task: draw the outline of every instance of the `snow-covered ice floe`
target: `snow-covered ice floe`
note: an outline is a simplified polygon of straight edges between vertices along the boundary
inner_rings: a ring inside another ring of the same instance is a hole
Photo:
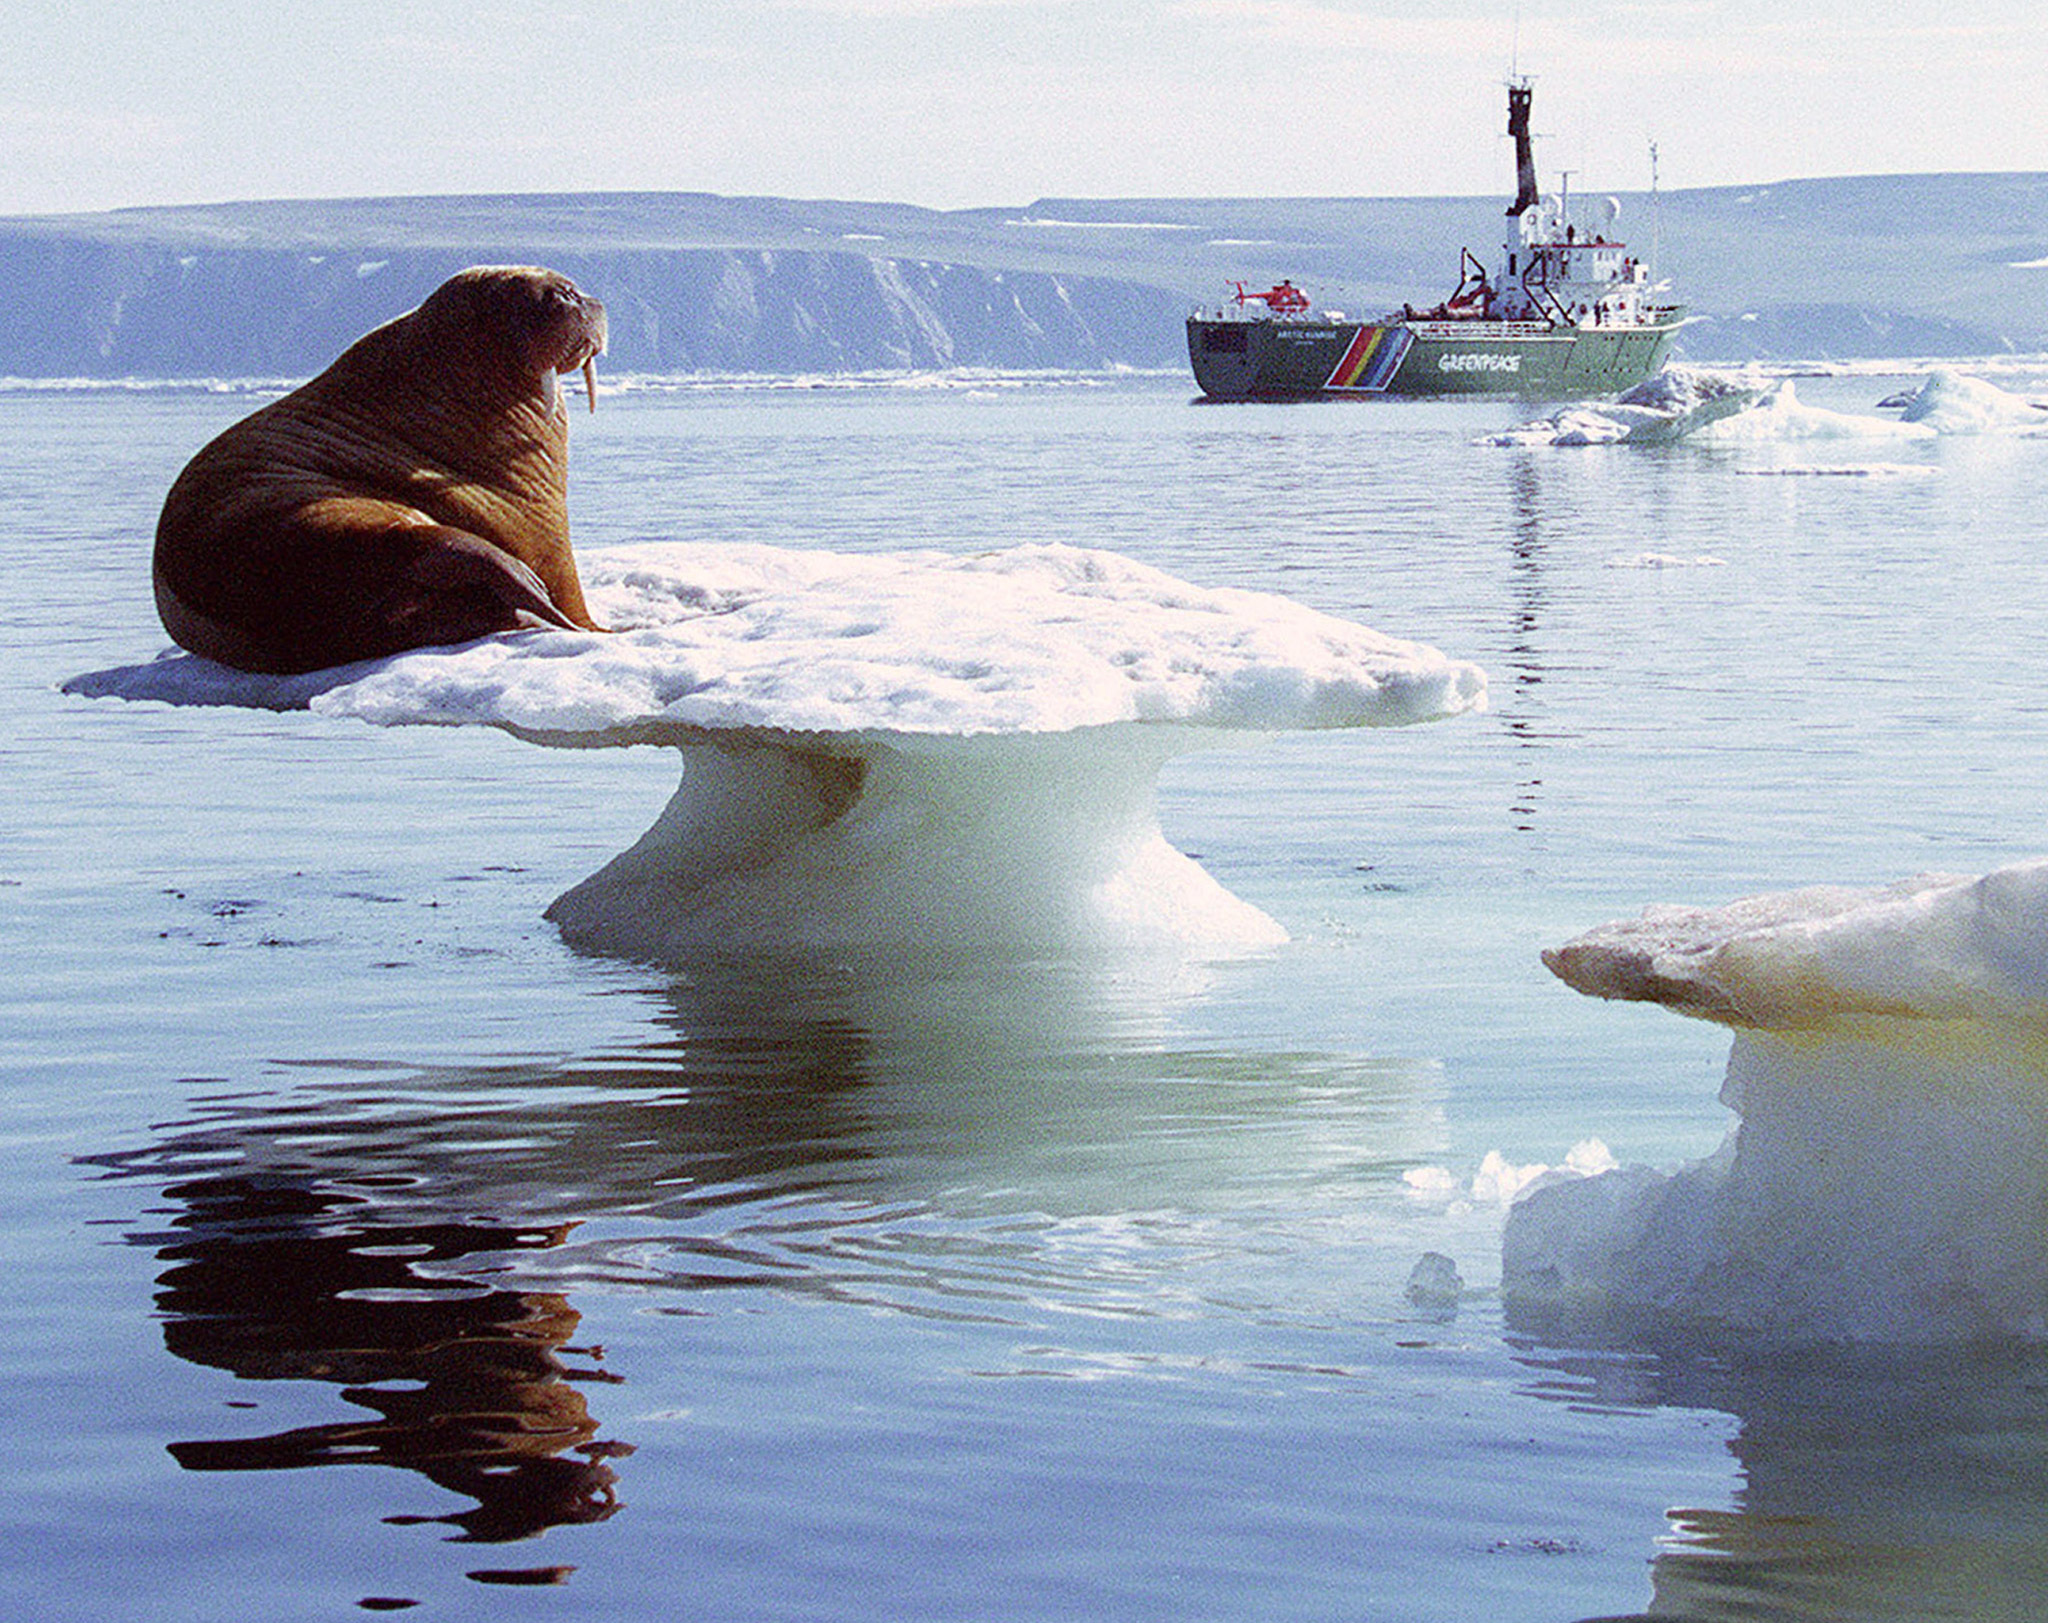
[[[1709,444],[1742,444],[1876,440],[1904,443],[1992,433],[2028,435],[2048,434],[2048,413],[2031,401],[1982,379],[1937,367],[1906,396],[1896,417],[1837,411],[1810,405],[1799,398],[1792,379],[1779,380],[1752,406],[1707,425],[1698,437]]]
[[[1575,989],[1597,997],[1650,1001],[1732,1027],[1734,1038],[1721,1096],[1739,1120],[1716,1154],[1670,1175],[1635,1166],[1539,1187],[1511,1209],[1503,1236],[1503,1294],[1519,1308],[1721,1329],[1764,1341],[1918,1342],[2048,1337],[2048,859],[1970,877],[1928,874],[1874,890],[1815,888],[1753,898],[1715,909],[1657,907],[1544,952],[1544,963]]]
[[[1662,444],[1685,438],[1720,445],[1876,440],[1898,443],[1930,441],[1941,437],[1993,433],[2048,435],[2048,412],[2031,400],[1947,367],[1934,369],[1912,390],[1880,404],[1900,407],[1897,417],[1839,411],[1811,405],[1800,398],[1793,378],[1768,379],[1759,373],[1670,366],[1612,400],[1581,402],[1480,442],[1498,446],[1589,446],[1619,443]]]
[[[1672,365],[1666,367],[1614,399],[1576,403],[1543,418],[1481,441],[1496,446],[1586,446],[1619,443],[1665,443],[1700,431],[1715,422],[1750,409],[1769,394],[1772,385],[1756,374]]]
[[[1944,368],[1932,370],[1901,411],[1902,422],[1920,425],[1942,435],[2013,432],[2033,435],[2048,434],[2048,410],[2032,399],[2006,391],[1988,381]]]
[[[1112,553],[1048,544],[958,557],[937,552],[849,555],[762,547],[668,544],[593,552],[581,562],[588,599],[613,634],[528,631],[296,677],[248,676],[185,654],[73,679],[69,693],[188,704],[298,708],[385,725],[488,725],[554,747],[668,744],[685,752],[681,787],[644,838],[548,910],[568,939],[598,951],[661,959],[709,951],[852,946],[1056,950],[1153,945],[1234,950],[1284,941],[1279,924],[1226,891],[1163,837],[1154,809],[1156,772],[1170,756],[1237,737],[1283,730],[1406,725],[1484,708],[1487,681],[1478,667],[1264,593],[1203,589]]]

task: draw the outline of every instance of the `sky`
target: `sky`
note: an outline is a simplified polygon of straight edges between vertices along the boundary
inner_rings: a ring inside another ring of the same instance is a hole
[[[897,202],[940,208],[1016,206],[1046,197],[1478,195],[1513,189],[1501,83],[1514,70],[1534,79],[1538,158],[1547,186],[1564,169],[1574,189],[1645,190],[1655,176],[1666,189],[1867,173],[2048,169],[2048,5],[2036,0],[919,0],[67,0],[0,0],[9,71],[0,84],[0,215],[263,198],[662,189]]]

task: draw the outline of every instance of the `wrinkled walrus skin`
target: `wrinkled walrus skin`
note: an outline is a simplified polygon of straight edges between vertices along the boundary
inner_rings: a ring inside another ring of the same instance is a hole
[[[557,374],[590,364],[605,342],[604,308],[555,272],[529,267],[480,267],[460,272],[413,310],[358,339],[320,376],[225,431],[196,454],[169,491],[156,534],[153,575],[158,611],[169,634],[188,651],[249,672],[296,673],[536,624],[594,630],[571,553],[566,506],[567,418]]]

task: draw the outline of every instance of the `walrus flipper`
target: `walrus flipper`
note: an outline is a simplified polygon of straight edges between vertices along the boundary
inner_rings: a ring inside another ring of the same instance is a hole
[[[460,637],[432,637],[433,642],[457,641],[515,627],[521,614],[532,616],[545,625],[574,630],[586,629],[553,600],[539,575],[530,566],[480,537],[444,525],[408,532],[408,538],[424,545],[408,573],[421,595],[416,616],[398,616],[393,623],[411,623],[416,629],[442,614],[453,624],[466,623],[479,612],[498,621]],[[489,605],[495,605],[501,614],[491,615]]]
[[[172,559],[159,557],[156,578],[159,611],[173,638],[190,651],[239,669],[289,675],[387,656],[415,647],[451,645],[532,625],[584,630],[553,600],[534,569],[478,536],[447,526],[401,522],[356,538],[335,534],[331,527],[290,521],[271,527],[261,542],[237,548],[247,565],[210,596],[196,596],[183,589]],[[278,566],[280,556],[291,560],[288,575]]]
[[[309,637],[323,630],[345,642],[339,651],[331,642],[323,661],[330,664],[389,655],[409,648],[452,645],[503,632],[540,626],[584,631],[551,597],[535,570],[488,542],[459,528],[435,526],[397,530],[388,539],[396,545],[371,549],[340,586],[325,628],[306,627]],[[391,567],[390,550],[404,553],[402,565]],[[367,555],[382,552],[385,556],[372,568]]]

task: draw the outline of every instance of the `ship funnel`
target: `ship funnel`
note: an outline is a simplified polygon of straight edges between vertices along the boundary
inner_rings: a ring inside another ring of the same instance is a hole
[[[1525,80],[1509,84],[1509,118],[1508,133],[1515,140],[1518,177],[1518,190],[1515,200],[1506,211],[1509,218],[1518,218],[1539,201],[1530,128],[1532,86]]]

